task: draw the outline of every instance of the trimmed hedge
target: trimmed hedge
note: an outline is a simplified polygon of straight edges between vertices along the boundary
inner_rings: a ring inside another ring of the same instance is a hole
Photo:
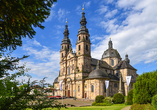
[[[96,95],[95,102],[98,103],[103,103],[104,96],[102,95],[98,95],[97,97]]]
[[[124,103],[125,102],[124,95],[119,93],[116,93],[115,95],[114,93],[113,100],[112,99],[113,103],[118,104]]]
[[[156,95],[152,97],[152,103],[151,103],[153,107],[157,110],[157,93]]]
[[[151,103],[152,99],[152,97],[156,94],[157,94],[157,70],[156,71],[148,72],[144,73],[141,75],[136,79],[136,83],[134,83],[133,88],[134,88],[133,91],[133,103],[142,104],[144,104]]]
[[[95,106],[110,106],[110,104],[106,103],[96,103]]]
[[[132,105],[133,103],[132,99],[133,101],[133,89],[128,92],[126,104],[128,105]]]

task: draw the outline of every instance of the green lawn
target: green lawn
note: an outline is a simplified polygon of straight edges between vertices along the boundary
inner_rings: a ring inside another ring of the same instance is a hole
[[[130,105],[120,104],[115,104],[111,106],[94,106],[80,107],[73,107],[63,108],[60,110],[120,110],[125,107]],[[53,110],[59,110],[56,108],[54,109],[52,109]],[[26,110],[30,110],[32,109],[28,109]],[[47,109],[48,110],[52,110],[51,109]],[[46,109],[45,109],[42,110],[46,110]]]

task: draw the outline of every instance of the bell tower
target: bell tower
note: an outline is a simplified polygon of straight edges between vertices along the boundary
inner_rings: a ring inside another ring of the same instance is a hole
[[[64,37],[62,41],[60,53],[60,62],[62,62],[62,60],[66,55],[68,52],[68,51],[72,50],[71,46],[71,42],[69,38],[69,32],[67,23],[67,19],[66,22],[65,29],[63,35],[64,33]]]
[[[83,6],[83,8],[82,17],[80,22],[81,26],[79,30],[78,31],[77,39],[76,48],[76,54],[78,57],[78,69],[83,72],[90,72],[91,64],[90,65],[91,59],[91,45],[89,37],[90,37],[88,30],[86,27],[87,22],[85,17],[84,8]]]

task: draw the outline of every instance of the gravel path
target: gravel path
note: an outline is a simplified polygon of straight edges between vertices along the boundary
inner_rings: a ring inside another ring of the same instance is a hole
[[[128,106],[121,109],[122,110],[130,110],[131,106]]]

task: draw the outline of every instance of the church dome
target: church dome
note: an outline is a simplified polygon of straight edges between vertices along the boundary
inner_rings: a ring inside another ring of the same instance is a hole
[[[104,58],[110,57],[114,57],[121,58],[121,57],[117,50],[112,48],[110,48],[105,51],[104,52],[102,56],[102,60]]]
[[[54,81],[54,83],[57,83],[58,81],[58,76]]]
[[[100,69],[96,69],[94,70],[90,73],[88,77],[89,79],[96,78],[109,78],[108,74],[104,71],[103,71]]]
[[[105,51],[104,52],[102,56],[102,59],[109,57],[112,57],[121,58],[121,57],[117,50],[115,49],[113,49],[113,44],[111,40],[111,37],[110,40],[108,44],[108,49]]]

